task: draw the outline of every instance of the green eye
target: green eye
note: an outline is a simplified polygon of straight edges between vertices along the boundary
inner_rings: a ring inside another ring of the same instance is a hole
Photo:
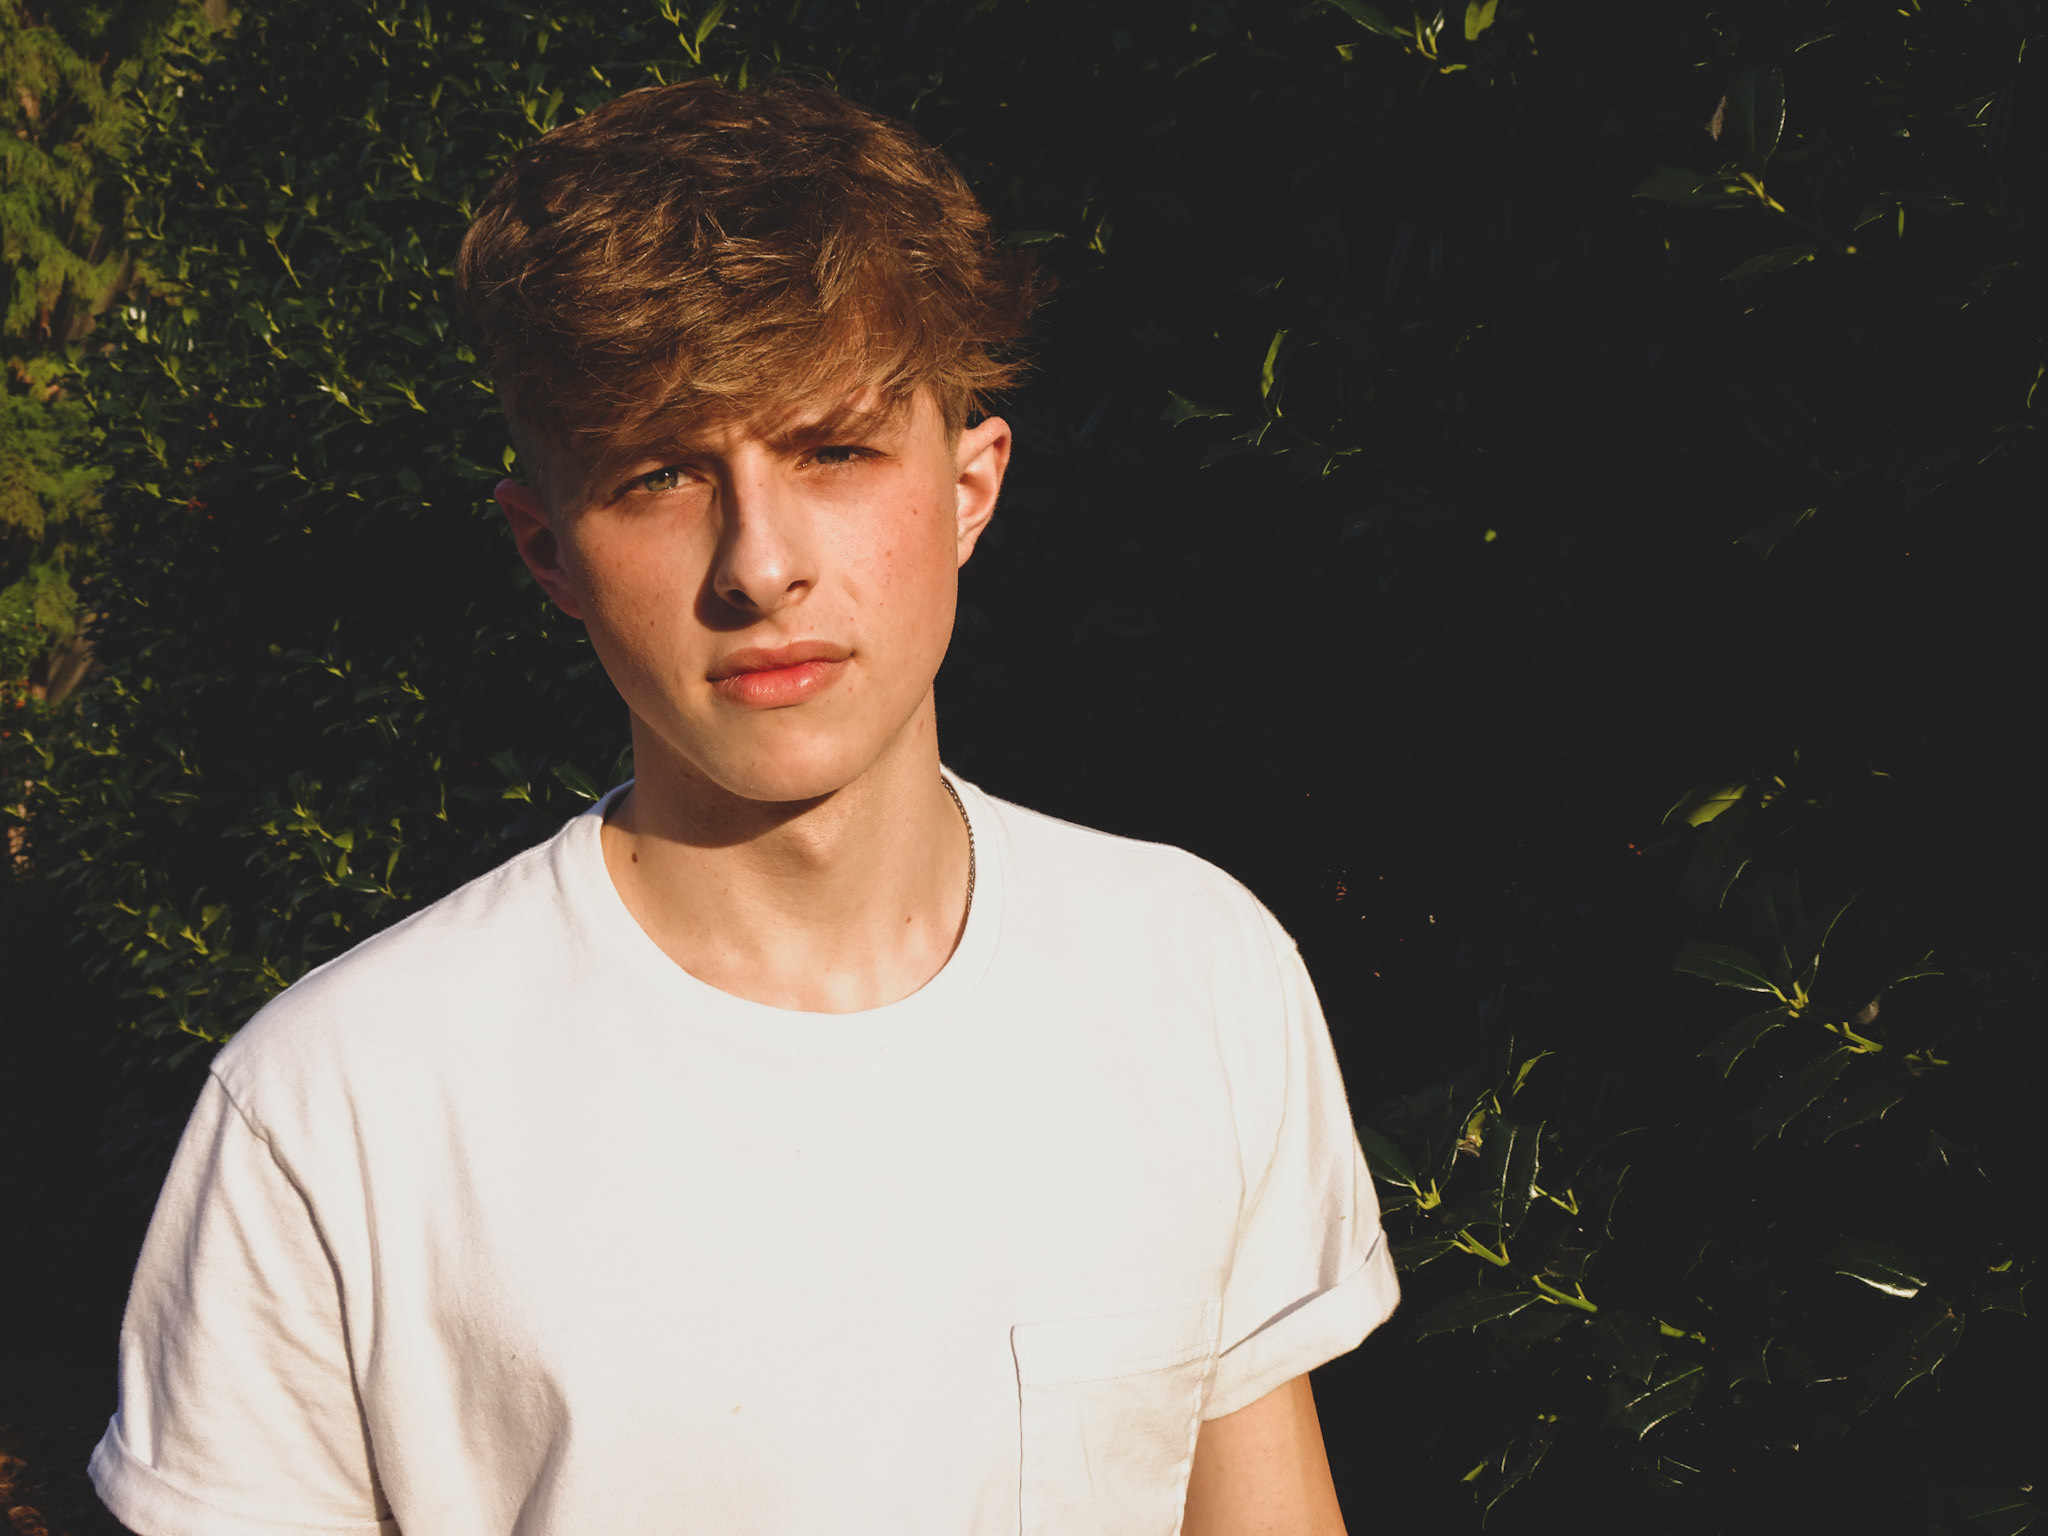
[[[673,467],[666,467],[638,477],[636,483],[639,489],[652,494],[656,494],[675,489],[680,483],[680,471]]]

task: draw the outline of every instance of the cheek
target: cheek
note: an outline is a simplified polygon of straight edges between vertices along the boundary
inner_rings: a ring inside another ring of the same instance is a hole
[[[950,630],[958,573],[957,540],[950,505],[937,504],[928,496],[898,516],[877,563],[896,625],[907,631]]]
[[[631,646],[657,633],[672,644],[678,615],[687,615],[702,573],[691,566],[688,552],[677,540],[638,536],[640,531],[612,529],[603,536],[578,542],[570,564],[595,641]]]

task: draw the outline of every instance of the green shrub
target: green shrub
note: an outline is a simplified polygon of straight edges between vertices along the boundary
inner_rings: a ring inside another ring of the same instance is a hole
[[[97,487],[106,473],[96,459],[92,421],[68,387],[98,314],[144,277],[121,238],[127,216],[114,166],[130,152],[148,67],[170,39],[190,39],[206,23],[200,7],[177,0],[119,0],[105,5],[60,7],[46,14],[21,0],[0,0],[0,360],[0,611],[7,613],[8,638],[0,652],[0,696],[22,693],[33,667],[77,631],[81,617],[74,579],[90,561]],[[38,692],[50,692],[48,675],[36,679]]]
[[[1361,4],[1084,2],[517,6],[275,0],[215,49],[175,59],[129,182],[156,288],[118,313],[91,388],[111,467],[112,547],[92,590],[107,667],[70,720],[29,740],[34,857],[79,905],[102,976],[163,1055],[218,1040],[305,969],[536,838],[625,771],[623,722],[577,631],[540,604],[484,499],[508,452],[487,392],[448,326],[448,269],[469,205],[513,147],[620,89],[693,71],[819,70],[944,142],[1010,232],[1058,273],[1037,376],[1013,404],[1024,448],[1005,510],[974,566],[941,692],[950,760],[994,790],[1084,821],[1193,846],[1246,877],[1300,937],[1324,994],[1408,1279],[1403,1313],[1321,1387],[1341,1487],[1367,1524],[1712,1530],[1770,1522],[2015,1533],[2034,1519],[2043,1423],[2039,1331],[2024,1312],[2042,1224],[2039,838],[2031,832],[2026,658],[2040,653],[2043,134],[2031,4],[1924,0],[1905,8],[1758,0],[1702,14],[1608,3],[1474,5],[1445,17]]]

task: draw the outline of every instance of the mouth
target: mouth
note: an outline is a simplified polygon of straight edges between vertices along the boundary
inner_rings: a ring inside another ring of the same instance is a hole
[[[729,702],[751,708],[778,708],[806,701],[824,691],[836,680],[851,652],[847,646],[818,641],[807,641],[774,648],[747,648],[729,654],[714,665],[706,676],[718,693]]]

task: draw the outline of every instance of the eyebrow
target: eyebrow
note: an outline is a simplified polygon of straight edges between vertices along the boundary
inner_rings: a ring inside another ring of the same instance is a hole
[[[904,414],[902,404],[896,403],[874,410],[860,410],[841,405],[811,419],[797,421],[764,434],[762,439],[779,448],[814,447],[852,437],[865,437],[888,431],[899,424]]]
[[[790,412],[785,425],[772,427],[760,433],[760,440],[782,452],[799,451],[859,437],[873,436],[897,428],[908,413],[908,401],[896,401],[876,409],[862,410],[840,403],[814,416]],[[633,463],[667,461],[682,458],[716,457],[715,449],[681,436],[653,436],[644,441],[609,451],[591,472],[598,478],[609,479],[624,472]]]

